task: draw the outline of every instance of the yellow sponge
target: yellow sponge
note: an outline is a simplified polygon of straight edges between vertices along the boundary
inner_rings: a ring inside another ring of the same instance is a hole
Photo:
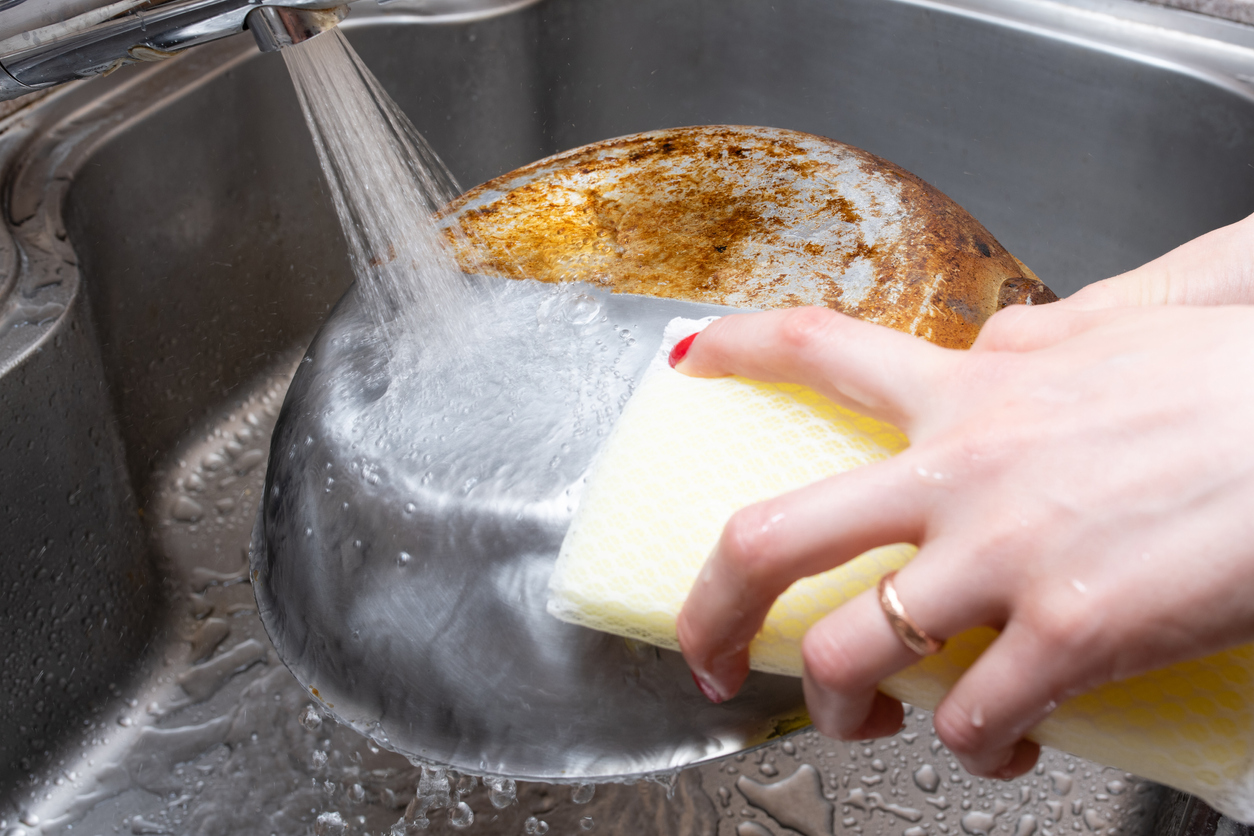
[[[597,459],[550,581],[549,612],[564,620],[677,650],[676,617],[727,518],[738,508],[901,451],[908,443],[896,428],[841,408],[806,387],[759,383],[739,378],[692,379],[669,368],[665,356],[675,341],[703,327],[708,321],[675,320],[668,326],[662,348],[642,380]],[[1200,795],[1217,809],[1243,821],[1254,821],[1254,708],[1249,695],[1254,676],[1254,646],[1246,646],[1103,687],[1066,702],[1030,734],[1036,741]],[[754,669],[796,676],[801,675],[800,639],[809,626],[840,604],[874,585],[885,572],[904,566],[915,554],[915,546],[900,544],[871,550],[837,569],[797,582],[777,601],[749,651]],[[943,653],[927,658],[882,684],[884,692],[930,710],[997,634],[978,628],[951,639]]]

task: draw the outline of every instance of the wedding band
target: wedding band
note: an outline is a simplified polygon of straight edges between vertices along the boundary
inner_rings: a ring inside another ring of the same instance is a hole
[[[882,577],[879,582],[878,589],[879,602],[890,624],[901,641],[909,648],[920,656],[932,655],[941,651],[945,642],[929,635],[908,615],[897,594],[893,581],[897,571],[892,571]]]

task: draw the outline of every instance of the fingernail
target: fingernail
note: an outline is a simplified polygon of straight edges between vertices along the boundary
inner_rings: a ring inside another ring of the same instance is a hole
[[[711,703],[718,704],[725,700],[716,690],[694,671],[692,675],[694,681],[701,692]]]
[[[677,342],[670,352],[668,360],[670,367],[674,368],[684,359],[697,335],[698,334],[694,333]]]

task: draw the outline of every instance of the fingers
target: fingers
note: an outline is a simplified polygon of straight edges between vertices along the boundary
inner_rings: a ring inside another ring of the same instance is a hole
[[[880,605],[877,590],[869,590],[826,616],[807,632],[802,647],[806,670],[806,696],[812,719],[821,733],[843,739],[863,739],[872,731],[883,732],[888,721],[883,699],[876,696],[879,682],[918,662],[921,657],[908,647],[895,632]],[[913,562],[898,572],[893,582],[899,598],[911,619],[927,634],[942,640],[977,625],[998,621],[1005,607],[984,588],[969,583],[964,572],[926,547]]]
[[[800,308],[724,317],[706,327],[675,367],[683,373],[701,377],[739,375],[757,380],[808,385],[842,405],[908,430],[912,417],[922,409],[943,381],[960,352],[943,349],[901,332],[868,323],[822,308]]]
[[[919,541],[928,488],[911,475],[907,461],[900,456],[822,481],[737,512],[728,523],[678,617],[678,636],[686,659],[703,686],[721,700],[734,696],[748,672],[748,648],[776,598],[798,579],[835,567],[871,548],[889,543]]]
[[[1077,664],[1084,657],[1060,651],[1056,643],[1043,641],[1038,632],[1013,619],[993,643],[961,678],[937,708],[933,720],[938,736],[972,774],[1007,779],[1024,773],[1034,762],[1040,747],[1022,738],[1052,711],[1065,695],[1077,690]]]
[[[1142,266],[1122,274],[1088,285],[1060,302],[1063,306],[1076,310],[1092,310],[1109,308],[1154,305],[1210,305],[1254,303],[1254,267],[1248,255],[1254,245],[1254,214],[1242,220],[1195,238]]]
[[[1035,306],[1015,305],[1000,310],[986,321],[972,347],[973,352],[1028,352],[1051,347],[1079,334],[1101,326],[1120,314],[1116,311],[1099,308],[1088,309],[1072,303],[1073,297],[1047,305]]]
[[[1060,692],[1075,674],[1066,668],[1072,661],[1036,640],[1033,632],[1016,627],[1006,630],[964,675],[936,711],[934,721],[938,735],[972,775],[1010,779],[1033,768],[1041,747],[1023,736],[1055,707],[1048,694]],[[920,660],[895,633],[880,607],[876,591],[868,591],[836,610],[810,629],[803,643],[805,700],[816,728],[825,735],[839,739],[856,740],[893,734],[901,728],[901,704],[877,691],[878,683]],[[924,553],[896,575],[895,584],[903,605],[924,631],[937,638],[947,638],[977,625],[1000,621],[1006,603],[973,590],[963,574],[952,571],[952,562]]]
[[[843,740],[864,739],[894,734],[900,727],[900,703],[880,693],[877,688],[882,679],[916,662],[920,657],[908,648],[893,631],[880,607],[875,590],[869,590],[846,604],[811,628],[803,641],[802,648],[805,665],[804,688],[808,708],[815,727],[824,735]]]

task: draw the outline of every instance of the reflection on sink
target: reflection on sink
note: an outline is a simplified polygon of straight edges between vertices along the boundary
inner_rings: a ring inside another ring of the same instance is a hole
[[[7,199],[0,245],[0,601],[7,642],[0,674],[0,833],[278,833],[335,832],[334,811],[350,833],[388,832],[414,796],[420,771],[370,742],[303,713],[308,700],[274,655],[256,618],[243,564],[273,418],[300,352],[350,279],[342,242],[283,63],[236,39],[199,48],[176,60],[61,90],[4,124],[0,140]],[[629,132],[699,123],[761,124],[810,131],[860,146],[905,166],[956,198],[1060,294],[1140,263],[1193,236],[1254,211],[1254,170],[1246,164],[1254,129],[1254,30],[1117,0],[914,0],[621,2],[553,0],[494,19],[437,25],[357,7],[348,37],[464,184],[474,184],[554,151]],[[575,804],[567,787],[519,786],[519,803],[497,810],[481,784],[463,781],[476,832],[633,833],[831,833],[982,834],[1198,832],[1216,823],[1210,810],[1121,774],[1051,752],[1036,773],[1006,785],[970,779],[954,767],[919,711],[896,739],[864,745],[837,744],[808,734],[679,776],[673,802],[660,784],[599,788],[590,803]]]

